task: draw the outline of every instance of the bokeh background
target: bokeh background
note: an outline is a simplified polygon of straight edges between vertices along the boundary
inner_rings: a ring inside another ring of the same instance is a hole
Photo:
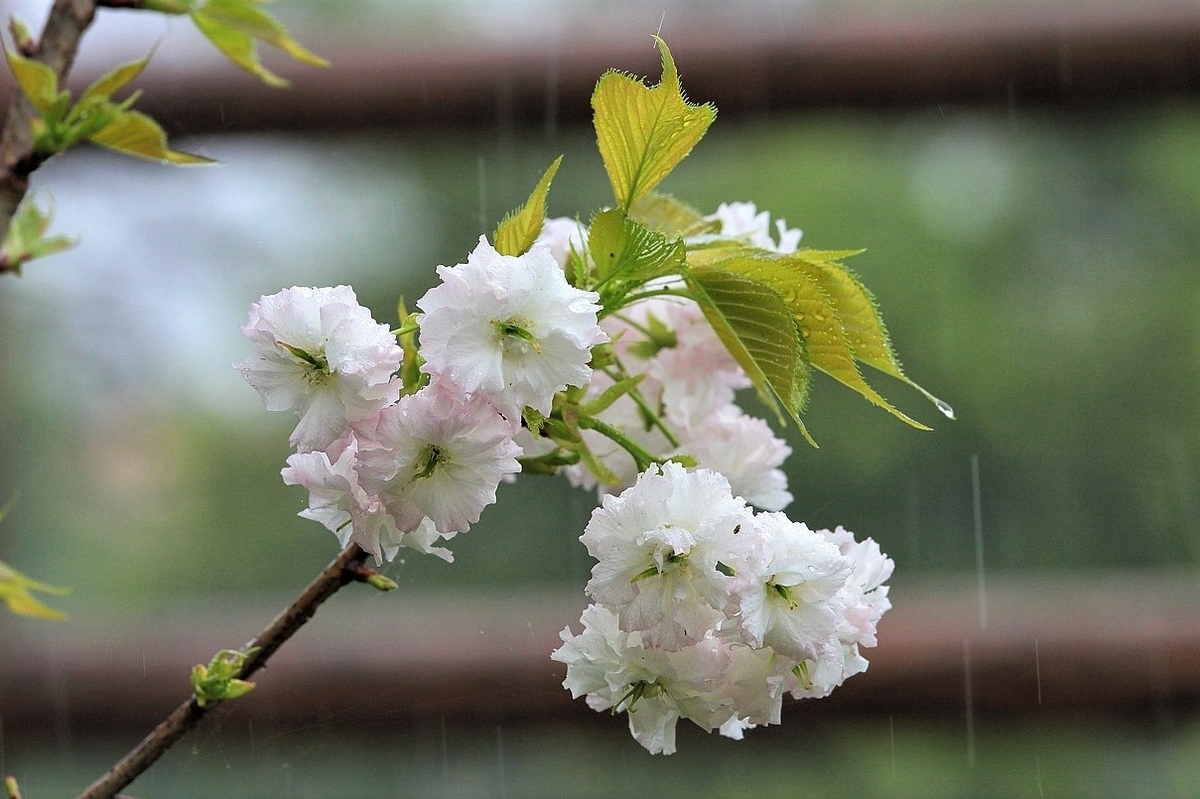
[[[803,229],[807,247],[867,250],[848,262],[877,297],[907,374],[955,406],[952,423],[904,384],[868,374],[877,389],[935,431],[915,432],[828,379],[817,377],[806,422],[820,449],[791,436],[791,517],[875,538],[897,562],[893,598],[938,593],[985,602],[982,585],[1037,585],[1051,607],[1056,586],[1086,583],[1119,607],[1119,585],[1199,587],[1200,375],[1200,105],[1186,87],[1100,98],[1026,100],[1001,82],[991,102],[958,96],[891,103],[744,104],[725,114],[663,188],[701,209],[745,199]],[[38,171],[34,190],[53,199],[56,231],[79,236],[79,246],[0,284],[0,501],[12,504],[0,527],[0,560],[74,591],[56,604],[73,615],[66,625],[0,618],[0,650],[44,681],[0,680],[0,720],[22,692],[44,696],[44,723],[0,726],[0,758],[33,798],[78,790],[138,736],[105,732],[75,704],[67,679],[85,656],[119,663],[131,629],[154,639],[165,617],[186,630],[231,616],[252,633],[337,552],[325,529],[295,516],[306,498],[279,480],[294,417],[266,412],[230,365],[249,352],[238,331],[251,302],[284,286],[350,284],[381,321],[395,322],[398,296],[414,301],[434,282],[434,265],[458,263],[560,153],[566,155],[549,197],[552,215],[586,215],[611,199],[587,119],[548,111],[531,123],[500,94],[494,116],[470,124],[340,125],[335,119],[291,129],[225,131],[166,117],[175,146],[219,159],[216,168],[167,168],[80,148]],[[196,736],[134,786],[142,796],[599,795],[776,795],[1194,795],[1200,788],[1200,734],[1193,693],[1165,683],[1158,702],[1089,713],[974,713],[967,647],[963,704],[893,712],[879,696],[855,713],[790,707],[785,724],[739,744],[681,732],[681,755],[651,760],[627,737],[620,719],[472,711],[472,698],[507,690],[498,666],[454,709],[361,703],[324,708],[318,724],[241,717]],[[393,597],[342,596],[305,631],[315,649],[337,648],[347,626],[369,641],[371,615],[420,607],[436,617],[442,596],[472,606],[566,601],[581,607],[590,561],[577,540],[594,500],[560,480],[532,477],[506,487],[478,526],[454,540],[455,564],[409,556],[382,569],[403,586]],[[399,49],[428,35],[460,47],[552,48],[567,63],[579,38],[604,39],[604,29],[580,33],[571,20],[613,19],[612,30],[670,34],[686,8],[630,4],[287,2],[271,7],[307,45],[332,57],[349,41]],[[210,62],[186,24],[125,14],[103,19],[85,43],[80,69],[157,44],[163,88],[195,71],[217,70],[232,98],[254,81]],[[896,19],[899,4],[779,2],[753,5],[754,25],[851,20]],[[1020,12],[1028,6],[944,1],[910,6],[931,21],[958,14]],[[112,674],[114,702],[137,704],[139,674]],[[37,26],[49,3],[18,2],[12,8]],[[301,87],[312,71],[271,60]],[[552,16],[554,36],[530,43]],[[675,52],[687,88],[689,57]]]

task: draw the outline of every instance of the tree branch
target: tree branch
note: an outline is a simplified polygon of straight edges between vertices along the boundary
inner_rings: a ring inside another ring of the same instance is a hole
[[[311,618],[319,607],[345,584],[356,581],[365,582],[374,572],[363,565],[368,554],[356,544],[352,544],[340,553],[315,580],[259,634],[245,645],[243,651],[258,648],[245,660],[239,679],[247,679],[265,665],[270,656]],[[210,703],[201,708],[193,697],[178,707],[121,760],[79,795],[79,799],[110,799],[147,769],[215,707],[221,703]]]
[[[31,132],[31,123],[35,115],[35,109],[21,91],[14,91],[0,139],[0,239],[6,233],[17,208],[28,190],[29,176],[43,160],[34,153]],[[50,67],[58,77],[61,86],[74,62],[82,36],[93,20],[97,5],[96,0],[55,0],[39,41],[30,55],[34,59]]]

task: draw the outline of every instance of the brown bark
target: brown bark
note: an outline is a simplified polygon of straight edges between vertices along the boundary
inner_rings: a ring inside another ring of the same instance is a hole
[[[7,231],[12,218],[28,189],[30,175],[40,164],[42,159],[33,151],[31,123],[35,115],[34,107],[22,93],[15,91],[10,101],[9,109],[0,138],[0,238]],[[61,86],[73,64],[82,36],[94,18],[97,3],[93,0],[55,0],[40,38],[30,55],[33,59],[50,67],[58,77]]]
[[[320,605],[348,582],[365,581],[373,572],[362,565],[367,554],[355,543],[339,554],[310,585],[261,632],[244,646],[242,651],[255,650],[243,665],[239,678],[247,679],[265,665],[270,656],[313,616]],[[81,794],[79,799],[110,799],[152,765],[175,743],[198,724],[219,703],[200,706],[193,696],[180,705],[132,750]]]

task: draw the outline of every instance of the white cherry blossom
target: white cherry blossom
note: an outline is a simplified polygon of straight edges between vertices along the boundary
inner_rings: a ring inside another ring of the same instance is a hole
[[[300,451],[322,450],[343,434],[347,422],[366,417],[399,398],[399,385],[393,378],[403,354],[387,326],[373,321],[369,311],[358,303],[353,290],[345,285],[331,288],[290,288],[263,298],[251,306],[248,323],[241,331],[255,345],[254,355],[234,366],[259,394],[267,410],[294,410],[300,418],[289,442]]]
[[[700,243],[717,239],[729,239],[740,240],[752,246],[789,255],[797,250],[803,232],[798,229],[788,229],[783,219],[776,220],[775,224],[778,241],[772,236],[769,211],[758,211],[755,203],[745,202],[721,203],[716,212],[704,219],[721,223],[720,233],[698,237],[693,241]]]
[[[465,398],[452,392],[446,385],[435,383],[380,411],[372,434],[380,447],[362,453],[360,475],[369,492],[378,494],[402,533],[416,531],[427,517],[442,535],[464,531],[478,519],[484,507],[496,501],[496,489],[504,477],[519,472],[520,448],[513,440],[511,424],[481,397]]]
[[[522,256],[502,256],[483,238],[464,264],[436,269],[443,282],[418,300],[423,370],[468,395],[481,394],[510,419],[518,419],[526,405],[548,415],[554,394],[570,385],[586,386],[591,376],[591,348],[608,339],[597,323],[597,293],[576,289],[567,282],[562,269],[546,247],[535,247]]]
[[[724,618],[733,579],[719,567],[733,558],[739,545],[736,536],[742,525],[751,523],[752,513],[743,501],[731,494],[728,482],[719,474],[708,470],[688,471],[671,461],[644,472],[633,486],[617,496],[605,496],[580,538],[597,562],[585,590],[596,601],[617,609],[624,629],[643,631],[648,645],[671,650],[698,642]]]

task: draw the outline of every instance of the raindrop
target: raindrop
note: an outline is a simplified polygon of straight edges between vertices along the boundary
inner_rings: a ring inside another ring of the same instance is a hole
[[[485,165],[485,157],[479,156],[477,162],[478,197],[479,205],[479,229],[481,233],[485,232],[488,228],[487,221],[487,205]]]
[[[975,727],[971,660],[969,640],[963,640],[964,694],[966,721],[967,753],[969,768],[974,769],[976,765],[975,738]]]
[[[896,765],[895,740],[894,723],[894,715],[890,714],[889,719],[890,746],[891,754],[891,768],[893,781],[894,779],[895,781],[897,772]]]
[[[558,129],[559,105],[559,96],[561,80],[561,49],[556,37],[554,43],[545,86],[546,96],[546,104],[544,130],[546,140],[551,141],[555,139]]]
[[[987,609],[985,583],[983,539],[979,466],[979,457],[976,453],[971,458],[971,473],[975,550],[980,630],[987,630]]]
[[[498,795],[502,797],[506,795],[505,774],[505,763],[503,734],[501,726],[497,726],[496,731],[497,751],[498,773]]]
[[[1042,690],[1040,674],[1040,657],[1038,639],[1034,638],[1035,669],[1035,673],[1037,692],[1037,701],[1038,705],[1042,705]]]
[[[931,402],[932,402],[943,415],[952,420],[956,419],[955,412],[951,405],[937,397],[918,385],[909,383],[916,389]],[[855,345],[859,347],[863,346],[862,342],[856,342]]]
[[[442,776],[444,781],[448,781],[449,777],[447,736],[446,729],[446,719],[443,714],[440,718],[440,735],[442,770]]]
[[[920,479],[915,471],[907,475],[906,495],[907,515],[906,526],[908,549],[908,560],[914,563],[918,562],[920,555],[921,530],[920,526],[921,490]]]

